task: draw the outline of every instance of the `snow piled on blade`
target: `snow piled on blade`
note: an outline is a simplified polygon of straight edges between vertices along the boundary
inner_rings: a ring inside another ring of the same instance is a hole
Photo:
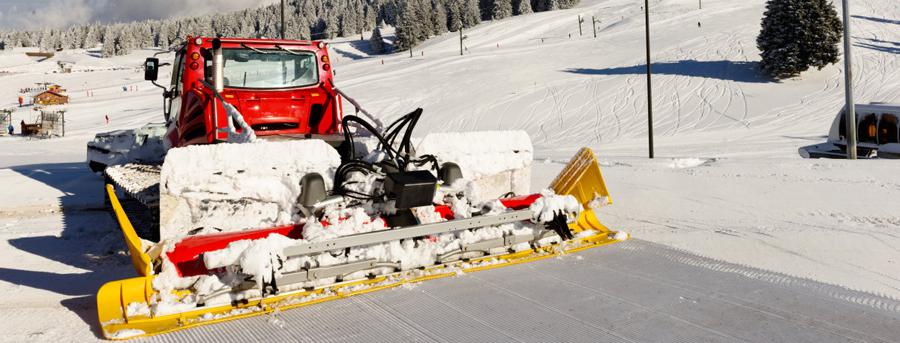
[[[464,178],[477,182],[479,191],[478,197],[482,199],[497,198],[508,192],[519,194],[528,194],[531,181],[531,168],[533,160],[533,146],[529,135],[523,131],[483,131],[471,132],[432,133],[425,136],[416,148],[417,156],[434,155],[441,163],[452,162],[460,165]]]
[[[262,142],[243,144],[198,145],[170,150],[161,171],[160,202],[160,230],[162,239],[180,236],[199,228],[215,228],[224,231],[231,231],[287,224],[295,221],[296,200],[300,193],[300,180],[305,174],[315,172],[321,174],[328,184],[335,168],[340,164],[340,157],[332,147],[320,139],[282,142]]]
[[[581,213],[582,207],[576,198],[570,195],[557,195],[552,190],[546,189],[541,192],[542,197],[536,200],[530,207],[534,214],[534,220],[545,223],[552,221],[556,214]]]
[[[297,243],[293,239],[277,234],[271,234],[267,238],[254,240],[243,240],[230,243],[225,249],[209,252],[203,255],[205,265],[211,268],[217,268],[232,265],[239,265],[244,274],[253,275],[258,287],[262,289],[262,284],[271,282],[273,277],[281,277],[279,261],[284,259],[281,253],[284,248]]]

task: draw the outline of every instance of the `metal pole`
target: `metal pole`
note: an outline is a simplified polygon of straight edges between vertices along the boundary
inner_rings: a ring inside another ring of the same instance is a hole
[[[597,34],[596,25],[597,21],[595,16],[592,16],[592,18],[593,34],[594,38],[597,38]]]
[[[281,0],[281,12],[280,10],[281,18],[280,33],[281,39],[285,39],[285,0]]]
[[[848,0],[843,0],[844,43],[845,89],[846,102],[845,109],[845,115],[847,126],[847,149],[848,159],[854,160],[857,159],[857,125],[854,100],[853,96],[852,73],[851,48],[850,20]]]
[[[464,39],[462,26],[459,31],[460,38],[459,36],[460,42],[460,54],[461,56],[464,55],[464,48],[463,43]]]
[[[649,14],[649,0],[645,0],[645,23],[646,45],[646,59],[647,81],[648,112],[648,133],[649,155],[650,160],[654,158],[653,128],[652,113],[652,97],[651,74],[650,45]]]
[[[579,35],[579,36],[583,36],[583,32],[582,27],[583,20],[580,14],[579,16],[578,14]]]
[[[699,9],[702,9],[702,0],[698,0],[699,4]]]

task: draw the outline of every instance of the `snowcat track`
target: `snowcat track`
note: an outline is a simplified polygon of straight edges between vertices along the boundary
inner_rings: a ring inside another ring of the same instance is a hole
[[[126,164],[124,165],[108,167],[104,173],[107,183],[113,185],[116,191],[121,192],[123,196],[119,200],[124,212],[129,219],[139,237],[148,240],[156,242],[160,240],[159,219],[159,187],[161,166],[152,164]]]

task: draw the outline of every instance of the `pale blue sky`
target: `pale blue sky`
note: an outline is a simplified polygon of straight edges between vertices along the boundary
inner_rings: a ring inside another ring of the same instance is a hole
[[[47,27],[58,28],[92,22],[124,22],[136,20],[188,16],[220,12],[228,12],[275,2],[278,0],[0,0],[0,29],[20,29],[35,30]]]

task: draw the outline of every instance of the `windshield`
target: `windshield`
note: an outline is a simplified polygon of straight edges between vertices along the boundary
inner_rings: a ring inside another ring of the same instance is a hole
[[[234,88],[270,89],[299,87],[312,85],[318,83],[318,77],[316,57],[313,53],[299,51],[294,54],[281,50],[262,50],[263,53],[248,49],[225,49],[223,53],[224,61],[224,86]]]

